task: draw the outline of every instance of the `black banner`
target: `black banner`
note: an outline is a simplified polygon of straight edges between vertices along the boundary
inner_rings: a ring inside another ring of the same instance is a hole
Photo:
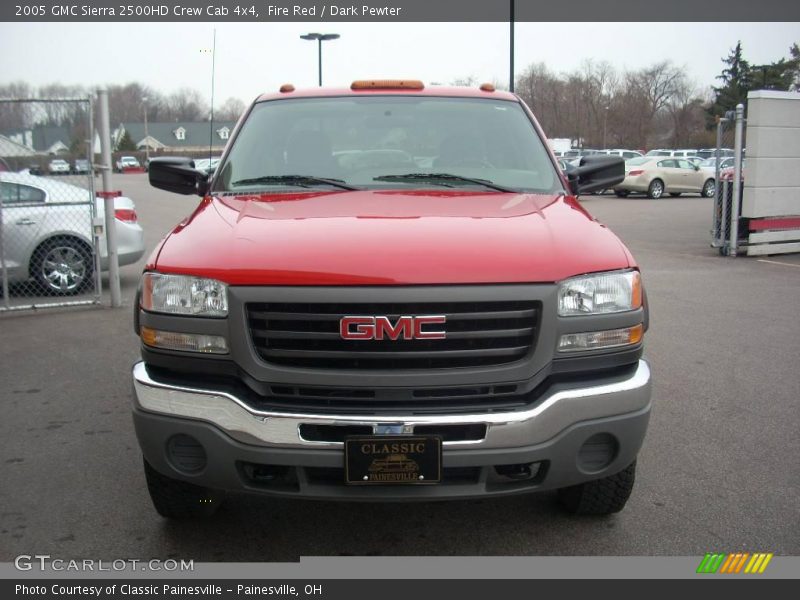
[[[359,0],[347,1],[333,0],[154,0],[150,2],[118,0],[13,0],[0,3],[0,21],[7,22],[357,22],[500,22],[510,20],[512,0]],[[519,22],[733,22],[785,22],[800,21],[800,3],[783,0],[702,0],[677,0],[656,4],[639,0],[571,0],[564,2],[549,0],[513,0],[515,20]]]

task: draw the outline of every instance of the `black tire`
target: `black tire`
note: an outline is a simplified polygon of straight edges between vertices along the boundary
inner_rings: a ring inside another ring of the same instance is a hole
[[[617,197],[624,198],[628,196],[629,195],[629,191],[625,190],[615,190],[614,192]]]
[[[170,519],[181,519],[204,518],[212,516],[221,505],[224,499],[224,492],[213,490],[168,477],[156,471],[148,462],[144,459],[144,469],[149,493],[156,511],[163,517]]]
[[[714,179],[709,179],[704,182],[703,187],[701,191],[701,196],[708,198],[715,196],[715,183]]]
[[[669,196],[674,197],[680,197],[681,195],[681,193],[679,192],[674,192],[669,194],[671,195]]]
[[[652,199],[658,199],[662,197],[665,190],[663,181],[659,179],[653,179],[648,188],[648,197]]]
[[[624,508],[631,494],[634,485],[636,461],[622,471],[611,476],[558,490],[559,502],[566,511],[578,515],[606,515],[618,512]]]
[[[93,283],[94,263],[91,248],[83,241],[77,238],[65,236],[59,236],[47,240],[38,246],[32,254],[29,272],[43,290],[50,295],[66,296],[78,294],[90,287]]]

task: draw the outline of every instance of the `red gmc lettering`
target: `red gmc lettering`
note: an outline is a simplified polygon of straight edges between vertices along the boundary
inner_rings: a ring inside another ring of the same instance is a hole
[[[345,317],[340,320],[340,336],[345,339],[366,340],[374,338],[375,326],[373,317]],[[351,325],[356,325],[355,330],[351,329]]]
[[[400,316],[394,325],[387,316],[367,317],[357,317],[353,316],[343,317],[340,321],[340,335],[343,339],[360,340],[382,340],[387,339],[395,341],[401,338],[405,340],[416,339],[443,339],[447,336],[444,330],[429,331],[422,330],[424,325],[441,324],[446,323],[446,316]]]
[[[445,316],[423,316],[415,318],[414,322],[414,339],[444,339],[446,336],[446,332],[442,330],[434,331],[423,331],[421,326],[429,324],[443,324],[447,321]]]

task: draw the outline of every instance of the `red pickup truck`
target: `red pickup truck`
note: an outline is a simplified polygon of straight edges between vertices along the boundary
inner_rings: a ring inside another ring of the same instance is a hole
[[[348,89],[295,90],[290,84],[256,99],[239,122],[214,174],[195,169],[190,158],[152,159],[148,178],[156,188],[203,197],[197,208],[162,241],[148,261],[137,296],[135,322],[143,359],[133,367],[133,415],[150,493],[157,512],[170,519],[212,514],[229,490],[286,497],[355,500],[427,500],[498,496],[557,489],[562,506],[576,514],[605,514],[622,510],[632,490],[636,457],[643,442],[650,412],[650,369],[642,354],[649,313],[639,268],[622,241],[585,211],[576,195],[613,186],[625,176],[622,158],[590,155],[567,176],[562,174],[530,109],[516,96],[487,85],[474,89],[425,86],[419,81],[357,81]],[[402,473],[392,467],[402,455]]]

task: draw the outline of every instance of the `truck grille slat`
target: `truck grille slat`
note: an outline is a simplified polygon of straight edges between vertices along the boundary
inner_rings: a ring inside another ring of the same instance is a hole
[[[247,303],[246,308],[251,340],[261,360],[277,365],[323,369],[390,369],[442,369],[463,367],[500,365],[521,360],[532,352],[537,337],[541,303],[534,301],[466,301],[460,302],[295,303]],[[384,316],[394,323],[400,316],[420,316],[425,315],[444,315],[447,323],[440,328],[447,332],[444,339],[353,340],[341,339],[340,320],[346,316]]]
[[[389,358],[393,359],[402,358],[430,358],[465,357],[477,355],[482,356],[500,356],[523,355],[527,350],[527,346],[520,347],[484,349],[478,350],[443,350],[423,352],[418,351],[410,352],[357,351],[359,358],[367,358],[380,359]],[[268,358],[283,357],[292,357],[341,358],[343,352],[339,351],[295,350],[275,350],[267,349],[262,352]]]
[[[340,339],[340,335],[338,331],[334,332],[322,331],[302,331],[278,329],[273,329],[269,330],[263,329],[251,328],[252,337],[284,339],[321,339],[336,340]],[[447,339],[466,339],[520,337],[529,336],[533,335],[533,328],[529,327],[527,328],[511,329],[496,329],[479,331],[462,331],[448,332]]]

